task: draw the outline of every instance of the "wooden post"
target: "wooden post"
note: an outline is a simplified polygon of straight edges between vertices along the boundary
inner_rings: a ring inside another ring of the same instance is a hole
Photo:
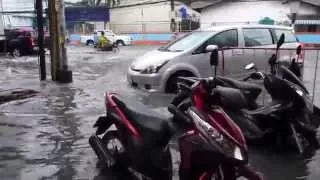
[[[49,1],[48,2],[49,19],[50,37],[50,46],[51,64],[51,72],[52,80],[55,81],[57,80],[57,73],[59,65],[59,55],[58,51],[59,49],[57,41],[57,20],[55,4],[55,0],[51,0]]]
[[[72,70],[71,72],[68,68],[67,53],[65,46],[65,35],[66,31],[65,26],[64,3],[64,0],[51,0],[53,1],[48,1],[49,5],[48,3],[50,14],[50,25],[51,47],[51,59],[52,67],[51,65],[52,75],[52,79],[59,82],[64,83],[68,83],[72,82]]]

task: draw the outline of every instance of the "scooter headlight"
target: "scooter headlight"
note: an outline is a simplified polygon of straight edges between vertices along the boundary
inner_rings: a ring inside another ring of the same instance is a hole
[[[313,108],[314,106],[312,102],[308,96],[301,90],[299,89],[297,89],[295,90],[297,94],[301,97],[302,97],[303,100],[307,109],[311,112],[313,112]]]
[[[196,126],[198,126],[205,131],[205,133],[209,135],[211,137],[215,139],[218,139],[218,141],[222,141],[223,140],[223,136],[219,133],[217,129],[216,129],[204,120],[197,114],[194,111],[190,110],[189,109],[189,113],[194,120],[195,120]]]
[[[302,97],[304,94],[302,90],[297,89],[296,92],[298,95]]]
[[[218,150],[225,155],[230,158],[233,158],[242,161],[246,160],[246,156],[243,155],[241,149],[233,142],[227,137],[220,133],[217,129],[201,118],[198,114],[193,111],[189,109],[188,113],[192,118],[195,124],[198,128],[208,139],[216,148],[216,150]]]
[[[241,161],[245,159],[244,158],[243,156],[240,148],[236,146],[234,150],[234,158]]]

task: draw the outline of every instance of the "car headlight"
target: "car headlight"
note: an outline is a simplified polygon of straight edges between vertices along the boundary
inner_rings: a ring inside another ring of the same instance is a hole
[[[166,61],[161,64],[155,65],[151,65],[146,68],[140,72],[143,74],[150,74],[157,73],[163,66],[169,62],[168,60]]]

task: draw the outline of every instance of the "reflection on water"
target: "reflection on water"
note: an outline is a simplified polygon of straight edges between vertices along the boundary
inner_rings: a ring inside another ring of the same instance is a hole
[[[126,72],[131,59],[145,51],[124,47],[116,59],[109,60],[105,56],[100,54],[90,57],[81,55],[81,51],[73,54],[70,58],[71,68],[75,71],[74,83],[70,85],[60,85],[49,82],[43,83],[38,83],[37,58],[31,57],[14,60],[6,59],[0,61],[0,89],[19,87],[33,88],[42,91],[39,95],[30,99],[8,103],[0,106],[0,171],[1,179],[44,179],[48,178],[61,179],[132,179],[125,173],[116,174],[118,172],[100,172],[96,168],[96,156],[89,146],[88,139],[93,131],[92,125],[98,116],[104,113],[104,91],[114,91],[131,96],[133,100],[138,100],[166,116],[170,115],[165,108],[173,96],[153,93],[149,94],[129,88],[126,82]],[[258,148],[260,149],[250,149],[250,161],[260,170],[266,174],[267,179],[278,180],[289,180],[305,176],[310,172],[309,180],[320,179],[320,168],[319,152],[309,161],[300,158],[295,154],[279,153]],[[172,149],[174,163],[177,171],[179,159],[178,152]],[[175,141],[171,147],[176,148]]]

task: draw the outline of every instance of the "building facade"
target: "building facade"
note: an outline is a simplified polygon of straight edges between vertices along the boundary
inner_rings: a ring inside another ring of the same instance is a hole
[[[274,20],[276,24],[287,24],[291,22],[290,16],[291,12],[291,2],[289,1],[269,0],[261,1],[243,1],[239,0],[239,1],[226,2],[222,1],[219,3],[206,7],[201,10],[201,27],[204,28],[209,27],[213,25],[218,25],[233,24],[237,23],[241,24],[246,23],[258,23],[262,19],[266,17],[270,18]],[[298,14],[312,15],[316,15],[320,13],[320,7],[309,3],[307,3],[302,1],[298,9]]]
[[[30,12],[34,11],[34,0],[1,0],[3,16],[2,17],[4,21],[4,24],[6,28],[25,27],[31,27],[33,26],[35,14]]]
[[[286,1],[276,0],[259,0],[245,1],[239,0],[237,1],[221,1],[212,5],[210,5],[201,9],[201,28],[206,28],[217,25],[240,24],[256,24],[264,18],[271,18],[276,24],[285,25],[291,25],[294,11],[296,13],[296,20],[294,25],[297,36],[301,42],[312,44],[320,44],[320,0],[291,0]],[[295,10],[294,9],[294,3],[299,2]]]
[[[131,3],[128,1],[121,2],[120,6],[110,9],[110,27],[114,32],[123,33],[171,33],[171,18],[174,17],[177,23],[177,28],[179,31],[179,23],[182,22],[182,19],[186,19],[190,20],[190,26],[189,30],[192,30],[192,22],[199,22],[200,18],[200,13],[193,10],[189,7],[179,2],[175,2],[175,12],[176,13],[172,14],[170,1],[147,1],[149,2],[141,1],[131,1]],[[181,17],[182,15],[186,17]],[[183,27],[181,25],[180,29]]]

